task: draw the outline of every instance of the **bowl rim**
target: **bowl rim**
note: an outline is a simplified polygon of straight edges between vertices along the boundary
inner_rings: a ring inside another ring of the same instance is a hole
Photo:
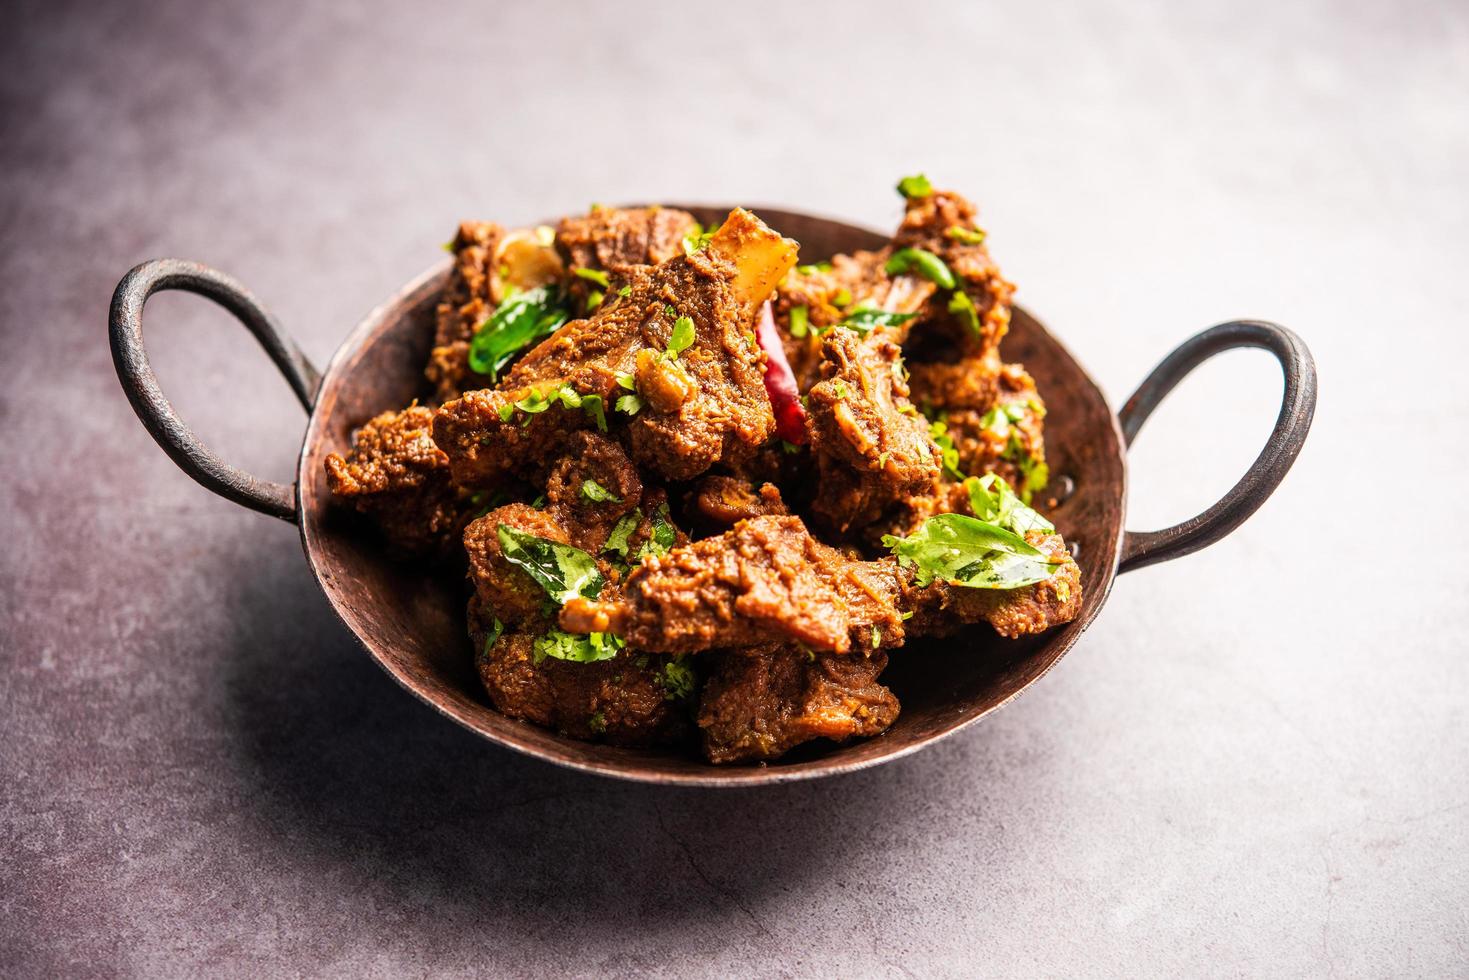
[[[672,772],[645,770],[562,754],[486,728],[457,705],[440,699],[417,685],[413,677],[373,649],[359,629],[351,605],[341,600],[317,553],[318,528],[305,496],[314,450],[323,438],[327,412],[322,410],[322,396],[343,377],[346,366],[389,321],[422,292],[449,274],[453,262],[447,256],[408,281],[386,300],[372,308],[345,336],[323,369],[317,398],[311,409],[298,455],[294,496],[302,548],[313,576],[336,616],[370,657],[398,684],[440,714],[499,747],[564,768],[635,783],[724,789],[785,784],[856,772],[903,758],[966,730],[1028,692],[1066,656],[1101,611],[1116,580],[1126,532],[1120,515],[1104,564],[1105,581],[1088,583],[1087,592],[1097,597],[1086,602],[1080,617],[1046,640],[1031,656],[1045,655],[1048,661],[1038,673],[1004,698],[942,728],[884,753],[843,761],[840,749],[811,763],[788,767],[763,765],[721,767],[707,763],[707,772]],[[1024,307],[1015,304],[1012,316],[1025,321],[1070,362],[1108,418],[1119,464],[1118,513],[1125,516],[1128,484],[1126,443],[1118,418],[1090,372],[1047,327]],[[775,206],[738,205],[759,214],[790,215],[834,225],[853,233],[882,236],[881,232],[837,218]],[[728,210],[723,204],[669,204],[665,207],[695,210]],[[557,740],[586,744],[556,734]]]

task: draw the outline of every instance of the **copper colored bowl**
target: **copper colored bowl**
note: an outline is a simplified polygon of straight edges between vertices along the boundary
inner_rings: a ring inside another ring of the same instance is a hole
[[[228,276],[195,263],[163,258],[141,264],[120,281],[111,306],[110,337],[119,378],[138,416],[166,452],[199,483],[241,504],[299,525],[306,557],[332,606],[377,662],[396,680],[439,712],[500,745],[567,767],[644,782],[729,786],[782,782],[852,771],[906,755],[978,721],[1034,684],[1073,646],[1100,610],[1118,573],[1186,554],[1221,538],[1248,517],[1277,486],[1298,454],[1311,423],[1316,395],[1315,365],[1302,341],[1283,327],[1254,320],[1221,324],[1189,339],[1159,364],[1116,417],[1082,366],[1028,312],[1017,308],[1004,350],[1007,360],[1023,362],[1047,403],[1047,454],[1060,501],[1049,514],[1076,551],[1086,596],[1079,617],[1064,627],[1020,641],[1003,641],[982,627],[942,641],[917,642],[894,653],[884,678],[902,701],[902,715],[885,735],[844,745],[808,745],[769,765],[714,767],[690,752],[629,749],[578,741],[497,713],[479,685],[465,628],[465,586],[461,579],[389,561],[374,534],[330,499],[322,463],[328,453],[348,451],[353,429],[381,410],[400,407],[423,392],[422,368],[431,345],[435,303],[449,272],[448,261],[423,274],[370,314],[349,335],[320,375],[247,290]],[[264,346],[310,414],[293,487],[257,480],[220,461],[189,432],[160,391],[143,349],[140,318],[148,295],[168,288],[200,293],[232,311]],[[1225,498],[1194,519],[1158,532],[1125,532],[1126,447],[1158,402],[1194,367],[1217,352],[1242,346],[1264,347],[1277,357],[1285,374],[1284,399],[1274,431],[1256,462]],[[801,243],[803,261],[884,245],[887,236],[841,222],[773,209],[755,209],[770,226]],[[729,207],[688,207],[704,223],[722,219]]]

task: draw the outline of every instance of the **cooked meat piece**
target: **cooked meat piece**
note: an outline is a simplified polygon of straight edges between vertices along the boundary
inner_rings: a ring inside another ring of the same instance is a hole
[[[911,381],[914,398],[943,423],[958,453],[958,470],[967,475],[997,474],[1026,498],[1046,486],[1047,472],[1043,433],[1044,405],[1029,374],[1019,364],[1003,364],[992,370],[982,359],[971,358],[949,365],[913,365]]]
[[[773,304],[776,321],[781,330],[786,355],[796,377],[799,390],[805,392],[821,378],[821,337],[826,330],[841,323],[855,307],[868,306],[895,313],[918,313],[936,290],[933,284],[915,275],[889,276],[883,269],[893,250],[889,248],[876,252],[863,251],[832,257],[829,269],[821,266],[802,266],[783,281]],[[806,326],[803,337],[792,334],[793,312],[797,308],[803,308]],[[908,333],[908,323],[879,329],[900,344]]]
[[[915,613],[906,625],[911,635],[950,635],[965,623],[989,622],[1000,635],[1009,638],[1038,633],[1073,620],[1080,612],[1082,597],[1079,567],[1071,557],[1061,536],[1042,532],[1030,532],[1024,536],[1034,546],[1049,556],[1065,558],[1061,568],[1046,581],[1016,589],[998,590],[952,586],[938,580],[922,588],[905,582],[903,603]]]
[[[558,402],[528,420],[516,405],[565,390],[599,399],[609,423],[616,423],[635,460],[671,479],[690,479],[717,463],[748,457],[769,438],[774,422],[751,329],[756,311],[794,259],[795,244],[779,237],[746,211],[736,210],[703,250],[673,259],[628,282],[629,295],[606,300],[589,319],[570,322],[525,356],[510,372],[501,391],[473,392],[439,409],[433,437],[449,456],[456,480],[466,486],[493,485],[504,472],[535,471],[549,448],[563,446],[565,433],[593,425],[594,413]],[[634,379],[645,404],[629,422],[611,410],[618,396],[627,393],[618,378]],[[665,355],[669,340],[680,317],[688,317],[694,328],[693,344],[675,357]]]
[[[529,721],[583,740],[601,740],[612,744],[642,747],[680,742],[689,735],[689,705],[664,672],[671,659],[623,650],[614,659],[587,663],[544,657],[537,663],[534,633],[504,633],[486,647],[489,634],[486,616],[471,602],[471,638],[477,649],[476,664],[482,682],[495,708],[509,717]]]
[[[697,223],[692,215],[682,210],[653,206],[637,209],[593,208],[587,215],[563,218],[556,229],[556,243],[570,268],[588,268],[606,271],[620,278],[626,278],[635,266],[661,264],[680,255],[684,238],[696,229]]]
[[[758,489],[745,480],[729,476],[716,475],[703,478],[697,488],[692,502],[695,510],[713,524],[723,528],[731,527],[742,520],[767,515],[783,516],[789,513],[778,488],[770,483],[764,483]]]
[[[904,636],[895,559],[859,562],[814,539],[797,516],[764,516],[743,521],[724,534],[700,540],[658,558],[648,558],[628,576],[621,601],[572,600],[561,612],[562,628],[573,632],[611,631],[639,649],[671,653],[746,646],[771,641],[796,642],[812,649],[840,652],[900,646]]]
[[[711,762],[723,763],[772,759],[805,742],[821,737],[841,742],[851,738],[876,735],[887,729],[898,716],[900,704],[891,691],[875,680],[887,664],[887,655],[879,651],[846,655],[823,653],[810,654],[788,644],[722,652],[703,690],[698,717],[705,753]]]
[[[828,333],[823,342],[823,379],[808,394],[809,446],[819,471],[819,486],[812,512],[839,534],[870,523],[912,495],[923,495],[940,479],[941,455],[929,434],[929,424],[910,405],[897,345],[878,332],[866,338],[843,328]]]
[[[334,496],[351,502],[356,509],[376,520],[393,549],[413,556],[440,552],[455,540],[467,519],[467,503],[450,482],[447,456],[438,450],[429,434],[433,411],[417,404],[399,412],[383,412],[354,432],[352,451],[345,457],[332,453],[325,461],[328,485]]]
[[[590,432],[576,432],[569,437],[565,455],[553,467],[546,484],[547,508],[566,531],[572,544],[593,554],[601,550],[610,532],[620,519],[638,508],[643,494],[643,483],[623,448],[609,438]]]
[[[572,543],[566,531],[552,514],[522,503],[512,503],[496,509],[475,520],[465,529],[463,540],[469,559],[469,578],[481,607],[487,615],[513,627],[526,622],[533,624],[549,623],[550,608],[547,593],[522,570],[505,559],[498,538],[498,526],[503,524],[528,534],[562,543]]]
[[[477,328],[493,311],[496,302],[490,291],[495,269],[495,255],[505,231],[496,223],[467,221],[461,224],[450,246],[454,257],[453,269],[436,312],[435,342],[425,374],[435,387],[436,399],[440,402],[455,398],[463,389],[486,386],[488,379],[471,371],[468,364],[468,342]]]
[[[956,347],[970,355],[995,356],[1001,339],[1008,329],[1015,286],[1003,277],[984,244],[982,231],[975,226],[976,206],[955,192],[936,190],[927,196],[908,199],[905,216],[891,244],[895,250],[912,247],[924,249],[942,258],[958,281],[973,307],[975,323],[970,324],[966,315],[948,312],[952,295],[946,290],[928,301],[929,319],[950,325],[952,329],[942,333],[939,349],[951,353]],[[923,334],[934,335],[933,323],[923,327]]]

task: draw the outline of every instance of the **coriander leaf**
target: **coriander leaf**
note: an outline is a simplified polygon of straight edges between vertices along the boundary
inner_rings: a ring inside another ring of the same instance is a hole
[[[676,359],[681,353],[692,345],[695,339],[695,330],[693,321],[688,316],[680,316],[676,320],[664,352],[669,359]]]
[[[625,515],[614,525],[603,547],[603,552],[617,554],[624,559],[628,557],[630,545],[629,540],[630,536],[635,533],[642,520],[642,513],[640,509],[636,509],[632,512]]]
[[[669,509],[667,503],[661,503],[651,517],[652,531],[650,538],[643,545],[638,554],[639,559],[648,555],[659,556],[664,555],[676,545],[677,533],[670,521]]]
[[[504,628],[502,623],[498,618],[494,618],[491,629],[487,632],[482,655],[487,656],[495,643],[502,634]]]
[[[707,247],[716,229],[715,225],[706,230],[696,222],[692,230],[686,234],[681,243],[684,253],[689,256]]]
[[[962,243],[974,245],[982,244],[985,240],[986,234],[983,230],[966,228],[958,225],[948,227],[945,232],[946,236]]]
[[[809,332],[809,308],[804,305],[791,308],[789,315],[789,332],[791,336],[799,339],[807,336]]]
[[[601,305],[605,298],[604,292],[597,290],[593,290],[588,293],[586,301],[586,310],[589,314]]]
[[[897,191],[905,198],[910,199],[928,197],[932,192],[932,186],[928,178],[924,174],[920,173],[915,175],[904,177],[897,184]]]
[[[993,474],[982,477],[971,477],[963,482],[968,492],[973,513],[977,519],[994,524],[1021,535],[1029,531],[1055,532],[1054,525],[1020,500],[1004,480]]]
[[[618,296],[624,298],[625,298],[631,295],[632,289],[631,285],[625,285],[618,290]]]
[[[659,673],[659,680],[665,691],[665,700],[674,700],[687,699],[692,696],[697,685],[697,676],[684,657],[667,661]]]
[[[605,289],[609,286],[607,272],[593,268],[581,267],[574,267],[571,271],[576,276],[585,279],[598,285]]]
[[[493,379],[520,352],[534,341],[552,333],[569,319],[569,311],[560,303],[560,295],[543,286],[509,296],[478,329],[471,340],[468,357],[470,369]]]
[[[906,537],[884,536],[883,541],[903,565],[917,567],[916,583],[922,587],[938,578],[954,586],[993,589],[1013,589],[1046,580],[1055,574],[1060,564],[1013,532],[999,526],[965,515],[948,513],[936,515],[925,520],[914,533]]]
[[[980,335],[981,329],[977,311],[970,297],[962,290],[955,290],[947,307],[949,312],[959,316],[976,336]]]
[[[601,395],[592,394],[581,397],[580,408],[593,419],[599,432],[607,432],[607,426],[604,401]]]
[[[548,657],[565,661],[587,663],[613,659],[623,645],[622,639],[608,634],[572,634],[553,628],[532,642],[533,663],[538,664]]]
[[[589,501],[598,503],[607,502],[618,503],[622,502],[622,498],[614,494],[593,480],[588,479],[583,481],[579,492],[581,497]]]
[[[621,373],[616,375],[615,380],[618,385],[628,391],[636,391],[635,375],[628,373]]]
[[[605,713],[599,710],[591,715],[588,721],[588,728],[594,734],[604,734],[606,731],[606,722]]]
[[[642,399],[636,394],[627,394],[618,398],[614,406],[615,410],[629,416],[634,416],[640,411],[644,404]]]
[[[955,277],[945,262],[935,254],[923,249],[909,247],[895,252],[888,260],[884,268],[889,275],[897,275],[913,271],[944,289],[954,289],[956,285]]]
[[[831,262],[827,261],[822,261],[817,263],[799,265],[795,268],[799,274],[803,276],[809,276],[821,272],[830,271],[833,267]]]
[[[580,549],[523,532],[503,523],[498,525],[497,534],[502,553],[506,560],[524,571],[545,590],[552,599],[563,605],[573,597],[597,598],[605,582],[594,558]]]
[[[846,306],[852,303],[852,294],[848,288],[840,289],[830,297],[830,301],[833,306],[842,307]]]
[[[864,306],[850,311],[840,325],[865,335],[875,327],[882,327],[900,325],[915,317],[917,313],[895,313]]]
[[[940,421],[932,421],[929,428],[929,435],[940,449],[944,476],[956,480],[964,480],[964,475],[959,469],[959,454],[952,437],[948,434],[946,422]]]

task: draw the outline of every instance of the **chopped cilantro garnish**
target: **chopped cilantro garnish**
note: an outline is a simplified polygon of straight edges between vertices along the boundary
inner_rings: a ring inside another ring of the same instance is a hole
[[[494,618],[491,628],[487,633],[483,648],[483,655],[487,656],[495,643],[502,634],[504,628],[502,623],[498,618]]]
[[[631,285],[623,285],[618,291],[618,296],[624,298],[625,298],[631,295],[632,289]]]
[[[533,663],[538,664],[548,657],[566,661],[587,663],[613,659],[624,645],[621,638],[611,634],[596,633],[586,634],[572,634],[554,628],[532,641]]]
[[[796,269],[799,274],[803,276],[808,276],[823,272],[830,271],[833,266],[829,261],[823,261],[818,263],[797,265]]]
[[[1026,504],[1015,494],[1004,480],[993,474],[982,477],[971,477],[964,481],[974,516],[980,520],[995,524],[1020,534],[1032,531],[1054,532],[1054,525]]]
[[[931,421],[929,432],[930,436],[941,451],[943,474],[947,477],[956,480],[964,480],[964,474],[958,470],[959,454],[952,437],[948,434],[946,423],[940,420]]]
[[[697,252],[701,251],[707,247],[717,227],[712,225],[707,231],[701,225],[696,222],[693,228],[683,239],[681,244],[685,254],[690,256]]]
[[[606,730],[606,720],[604,712],[599,710],[591,715],[588,721],[588,727],[591,732],[595,734],[605,734]]]
[[[852,295],[849,289],[844,287],[840,289],[830,297],[831,304],[838,307],[844,307],[848,305],[852,302]]]
[[[636,509],[632,512],[625,515],[614,525],[603,547],[603,552],[616,554],[624,558],[628,557],[630,545],[629,540],[630,536],[635,533],[642,520],[642,513],[640,509]]]
[[[667,661],[659,673],[659,680],[665,691],[665,699],[671,701],[691,698],[697,685],[697,676],[683,657]]]
[[[920,173],[915,175],[904,177],[898,183],[896,189],[904,198],[910,199],[928,197],[932,192],[933,188],[928,178],[924,174]]]
[[[589,314],[599,307],[605,299],[605,293],[599,290],[593,290],[588,293],[586,301],[586,309]]]
[[[640,411],[644,404],[640,396],[634,393],[630,393],[622,396],[617,399],[614,406],[615,410],[628,416],[634,416]]]
[[[671,360],[677,358],[681,353],[692,345],[695,339],[695,328],[692,319],[687,316],[680,316],[676,320],[664,352],[665,356]]]
[[[838,379],[834,381],[832,386],[837,400],[846,399],[848,395],[848,390],[844,381]]]
[[[850,311],[839,325],[865,335],[875,327],[882,327],[900,325],[915,317],[917,313],[894,313],[872,307],[862,306]]]
[[[970,297],[962,290],[955,290],[947,306],[948,311],[961,318],[975,335],[979,335],[981,331],[977,311]]]
[[[676,545],[677,533],[670,521],[669,507],[666,502],[659,505],[651,517],[652,534],[639,551],[638,557],[641,558],[647,555],[660,556],[666,553]]]
[[[802,447],[785,440],[781,440],[780,444],[783,452],[788,455],[793,455],[797,454],[801,451]]]
[[[583,481],[579,493],[585,499],[592,502],[601,503],[607,502],[622,503],[622,498],[614,494],[593,480],[588,479]]]

